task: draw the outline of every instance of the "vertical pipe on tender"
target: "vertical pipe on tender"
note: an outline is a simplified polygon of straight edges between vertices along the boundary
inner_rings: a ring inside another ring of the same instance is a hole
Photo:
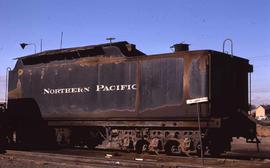
[[[6,70],[6,82],[5,95],[5,105],[7,110],[8,106],[8,85],[9,81],[8,83],[9,77],[9,72],[11,69],[9,66]]]
[[[250,110],[249,108],[251,114],[251,71],[249,74],[250,78],[249,76],[249,105],[250,107],[249,106]]]
[[[204,153],[203,148],[202,138],[201,123],[200,117],[201,109],[200,103],[197,102],[196,105],[197,103],[197,114],[198,128],[200,139],[199,137],[200,143],[200,150],[201,156],[202,166],[204,166],[204,155],[203,157]]]

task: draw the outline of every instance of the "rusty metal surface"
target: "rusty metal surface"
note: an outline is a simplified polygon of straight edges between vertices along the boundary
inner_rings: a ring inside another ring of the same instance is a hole
[[[48,51],[46,55],[53,58],[44,62],[43,54],[39,54],[34,56],[19,58],[15,68],[10,72],[9,87],[9,99],[30,98],[38,104],[40,110],[36,112],[47,118],[58,118],[74,120],[78,119],[113,118],[161,119],[184,118],[195,118],[197,114],[196,106],[186,105],[185,100],[200,97],[209,97],[210,102],[201,105],[201,117],[206,118],[212,116],[219,117],[229,116],[237,111],[238,108],[245,110],[247,109],[247,88],[248,60],[242,59],[217,52],[205,50],[199,51],[189,51],[148,56],[130,57],[124,52],[133,51],[128,48],[124,50],[120,47],[117,49],[100,47],[106,55],[86,56],[64,59],[57,54],[63,53],[68,55],[75,50]],[[43,63],[36,61],[30,62],[32,58],[41,59]],[[241,84],[242,89],[238,89]],[[102,89],[97,88],[102,86]]]
[[[168,118],[179,117],[195,117],[196,111],[189,110],[194,107],[188,107],[185,103],[185,99],[200,96],[207,96],[206,63],[206,57],[192,56],[186,56],[176,55],[172,58],[170,54],[159,57],[154,57],[148,60],[148,57],[142,57],[138,59],[118,57],[109,58],[101,57],[96,58],[92,57],[73,60],[56,61],[46,64],[28,65],[10,74],[11,78],[16,80],[10,82],[14,89],[9,92],[10,98],[32,98],[39,104],[41,114],[45,117],[84,118],[102,117],[106,118],[117,117],[164,117]],[[86,92],[71,91],[77,93],[62,93],[61,88],[82,88],[88,90]],[[119,90],[108,90],[104,89],[98,90],[98,86],[119,87]],[[202,114],[205,117],[209,115],[209,111],[204,106]],[[53,94],[46,94],[43,89],[52,90]],[[13,92],[18,94],[13,97]],[[183,83],[187,83],[186,88]],[[123,90],[121,85],[125,85]]]

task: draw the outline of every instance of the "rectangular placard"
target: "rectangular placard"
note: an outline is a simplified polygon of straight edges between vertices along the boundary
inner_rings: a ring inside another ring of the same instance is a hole
[[[186,100],[187,105],[188,104],[193,104],[197,103],[208,102],[208,97],[203,97],[201,98],[190,99]]]

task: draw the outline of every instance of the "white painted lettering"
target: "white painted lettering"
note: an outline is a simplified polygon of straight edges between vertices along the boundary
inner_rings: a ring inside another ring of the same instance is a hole
[[[49,92],[49,88],[47,89],[43,89],[44,92],[42,93],[47,94],[51,94]]]
[[[96,91],[98,91],[98,92],[104,89],[104,85],[97,85],[96,88],[97,88]]]
[[[115,85],[113,85],[109,87],[110,91],[114,91],[115,89]]]
[[[63,94],[80,93],[86,93],[91,91],[90,87],[77,87],[73,88],[54,88],[56,89],[45,88],[43,89],[43,93],[44,95],[51,94],[49,95]],[[96,85],[96,91],[98,92],[102,92],[119,91],[123,91],[136,90],[136,84],[125,84],[123,85]]]
[[[132,90],[136,90],[137,88],[136,89],[136,84],[134,84],[131,86]]]
[[[83,92],[90,92],[90,87],[85,87],[84,89],[83,87]]]

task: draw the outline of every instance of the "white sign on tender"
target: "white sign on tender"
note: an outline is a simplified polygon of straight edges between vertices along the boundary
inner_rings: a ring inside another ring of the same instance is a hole
[[[204,97],[200,98],[190,99],[186,100],[186,104],[193,104],[205,102],[208,102],[208,97]]]

